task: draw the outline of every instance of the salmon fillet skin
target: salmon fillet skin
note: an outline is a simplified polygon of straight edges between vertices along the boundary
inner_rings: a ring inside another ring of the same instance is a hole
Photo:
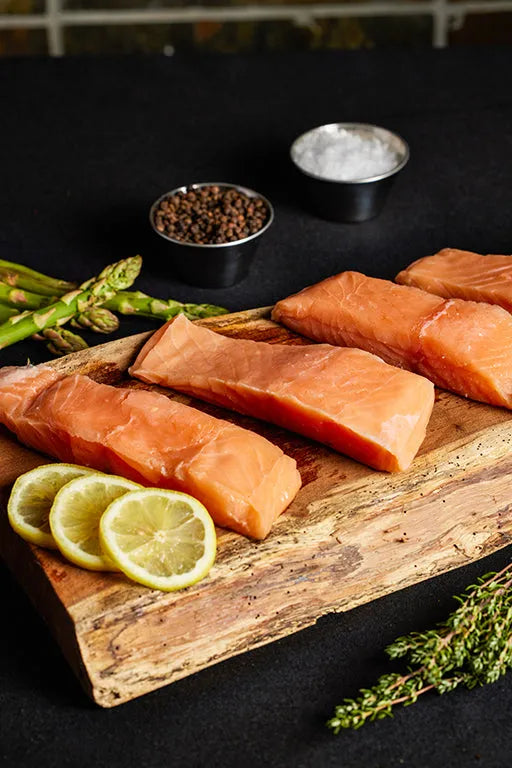
[[[418,287],[425,291],[446,298],[457,298],[499,305],[512,313],[512,255],[485,255],[457,249],[446,248],[433,255],[422,258],[414,262],[396,276],[396,283]]]
[[[298,333],[317,341],[363,349],[373,353],[389,363],[422,374],[439,386],[469,398],[499,406],[512,408],[512,317],[501,307],[458,299],[444,299],[416,288],[366,276],[360,273],[348,271],[329,278],[277,303],[272,311],[272,318]]]
[[[121,475],[142,484],[186,492],[200,500],[208,510],[216,524],[257,539],[265,538],[276,519],[291,502],[300,488],[301,480],[295,461],[262,436],[184,405],[154,392],[119,388],[97,383],[83,375],[64,376],[49,365],[0,368],[0,421],[26,445],[58,459]]]
[[[178,315],[155,333],[143,348],[129,372],[141,380],[162,385],[257,418],[271,422],[314,439],[377,469],[391,471],[405,470],[412,462],[424,438],[434,401],[434,387],[427,379],[386,364],[376,356],[357,349],[341,348],[325,344],[298,346],[229,338],[190,322],[184,315]]]

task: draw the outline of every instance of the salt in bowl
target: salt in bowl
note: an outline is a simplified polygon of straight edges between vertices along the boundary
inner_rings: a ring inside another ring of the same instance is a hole
[[[290,150],[291,159],[299,173],[309,202],[314,212],[322,218],[340,222],[361,222],[375,217],[380,213],[396,177],[409,160],[409,149],[407,144],[399,135],[379,126],[361,123],[334,123],[316,127],[298,137],[293,143]]]

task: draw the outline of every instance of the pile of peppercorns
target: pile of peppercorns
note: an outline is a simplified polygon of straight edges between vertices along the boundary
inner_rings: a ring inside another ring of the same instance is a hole
[[[246,238],[262,229],[269,219],[270,213],[267,203],[260,197],[250,197],[234,188],[215,185],[197,187],[191,186],[184,191],[180,191],[163,199],[154,212],[154,225],[157,231],[169,237],[186,243],[201,244],[223,244],[240,240]]]

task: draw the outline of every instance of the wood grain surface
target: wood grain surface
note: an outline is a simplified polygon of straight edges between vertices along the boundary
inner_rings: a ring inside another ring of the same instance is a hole
[[[63,371],[84,373],[99,381],[138,388],[153,389],[254,430],[274,441],[296,459],[304,482],[301,491],[265,541],[255,542],[219,528],[217,561],[205,581],[178,593],[162,593],[131,583],[121,575],[87,572],[67,563],[59,554],[25,544],[8,526],[5,507],[10,485],[19,474],[49,459],[19,445],[5,430],[0,431],[1,486],[0,553],[48,624],[87,693],[101,706],[109,707],[134,698],[215,663],[304,628],[328,612],[346,610],[491,553],[512,541],[512,416],[506,411],[470,401],[439,391],[425,442],[409,471],[393,475],[374,471],[321,445],[282,429],[128,379],[125,371],[149,334],[145,333],[92,348],[53,363]],[[269,321],[267,308],[201,321],[206,325],[229,335],[281,343],[310,343]]]

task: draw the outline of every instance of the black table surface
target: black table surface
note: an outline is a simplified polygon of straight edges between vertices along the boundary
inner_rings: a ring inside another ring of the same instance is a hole
[[[304,286],[346,268],[391,279],[408,262],[447,246],[489,253],[512,252],[512,48],[503,48],[202,57],[37,60],[0,60],[0,257],[71,279],[83,280],[116,259],[140,252],[146,260],[137,287],[155,295],[222,304],[235,311],[268,304]],[[502,568],[512,557],[509,549],[346,613],[325,617],[312,628],[220,664],[112,710],[102,710],[87,700],[35,610],[4,568],[0,570],[3,624],[0,634],[0,763],[9,766],[368,766],[508,766],[512,749],[512,674],[482,688],[428,696],[390,718],[335,737],[323,725],[337,703],[393,668],[382,649],[399,634],[431,627],[455,608],[451,597],[486,571]],[[165,191],[193,181],[235,181],[265,193],[275,205],[276,220],[261,244],[249,276],[235,287],[219,290],[193,288],[174,279],[147,222],[150,203]],[[411,160],[398,178],[382,215],[364,224],[333,224],[309,214],[288,159],[288,147],[296,135],[313,126],[336,121],[372,122],[399,132],[410,144]],[[0,365],[48,360],[44,346],[30,340],[0,352]],[[151,321],[123,318],[119,336],[155,327]]]

